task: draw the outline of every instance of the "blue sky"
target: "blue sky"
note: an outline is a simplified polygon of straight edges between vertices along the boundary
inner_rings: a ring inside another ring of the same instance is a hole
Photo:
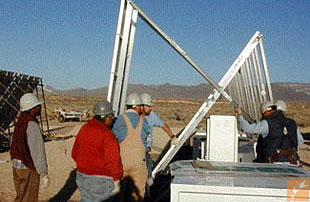
[[[168,0],[136,0],[137,5],[141,8],[195,60],[215,81],[219,81],[257,29],[264,35],[264,44],[272,82],[303,82],[310,83],[310,0],[277,0],[262,0],[258,1],[250,0]],[[120,2],[116,0],[78,0],[70,1],[62,0],[42,1],[24,0],[0,0],[0,69],[38,76],[42,77],[45,84],[61,89],[67,89],[80,87],[92,89],[108,85]],[[196,72],[167,44],[141,20],[138,19],[130,83],[153,84],[157,85],[167,83],[182,85],[194,85],[207,82]]]

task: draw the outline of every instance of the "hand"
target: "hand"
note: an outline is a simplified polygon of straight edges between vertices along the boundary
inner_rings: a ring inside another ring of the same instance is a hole
[[[50,183],[49,176],[48,175],[44,175],[42,178],[42,183],[41,188],[46,189],[49,187]]]
[[[174,145],[175,146],[179,143],[179,139],[175,136],[172,138],[171,139],[171,146]]]
[[[238,116],[240,116],[242,112],[239,106],[235,111],[235,115]]]
[[[114,189],[112,190],[112,194],[116,194],[120,192],[120,181],[118,180],[116,181],[114,181]]]

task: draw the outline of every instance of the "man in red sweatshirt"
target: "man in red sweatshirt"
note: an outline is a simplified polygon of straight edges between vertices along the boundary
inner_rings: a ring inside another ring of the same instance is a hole
[[[112,123],[113,113],[111,104],[107,101],[100,101],[95,104],[94,111],[95,116],[84,125],[83,125],[78,134],[72,150],[72,157],[76,163],[77,167],[77,172],[76,181],[81,193],[81,201],[90,201],[95,202],[109,199],[116,191],[119,186],[119,181],[123,174],[123,167],[121,161],[119,143],[110,127]]]

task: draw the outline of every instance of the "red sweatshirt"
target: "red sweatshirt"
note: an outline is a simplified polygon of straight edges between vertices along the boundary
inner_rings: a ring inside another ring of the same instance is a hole
[[[78,134],[73,147],[72,152],[72,157],[77,165],[77,170],[82,173],[96,175],[111,176],[114,180],[118,180],[122,177],[123,173],[123,167],[121,162],[120,153],[120,149],[118,140],[111,129],[107,127],[104,123],[97,120],[93,118],[94,119],[89,120],[87,124],[83,125]]]

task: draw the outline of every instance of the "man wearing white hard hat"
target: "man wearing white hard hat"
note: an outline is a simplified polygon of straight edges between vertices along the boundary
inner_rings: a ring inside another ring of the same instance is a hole
[[[122,162],[124,170],[124,178],[132,180],[133,184],[137,191],[129,191],[134,201],[143,201],[144,197],[145,190],[145,186],[147,179],[147,172],[146,168],[145,157],[146,137],[149,132],[149,127],[142,113],[142,103],[140,97],[137,93],[133,93],[127,96],[126,103],[127,109],[123,115],[120,115],[115,118],[115,122],[113,126],[113,130],[120,143],[120,149]]]
[[[37,118],[41,112],[41,106],[42,102],[32,93],[25,93],[20,100],[20,115],[15,126],[10,151],[13,167],[13,176],[16,193],[15,201],[28,201],[34,202],[38,201],[39,186],[41,177],[43,182],[41,188],[47,188],[49,185],[49,181],[45,148],[41,130]]]
[[[150,132],[147,137],[146,157],[148,173],[148,179],[147,183],[150,187],[153,183],[153,181],[151,173],[152,173],[152,167],[153,165],[151,155],[151,149],[153,140],[153,136],[152,132],[154,127],[159,127],[163,129],[170,138],[171,140],[171,145],[175,145],[179,142],[175,135],[173,133],[170,128],[153,110],[154,102],[153,103],[152,98],[148,93],[144,93],[142,94],[141,95],[141,99],[143,106],[143,110],[142,110],[145,115],[145,118],[150,128]]]
[[[291,153],[291,155],[296,155],[291,157],[298,159],[297,150],[298,152],[298,146],[302,144],[303,144],[304,140],[298,128],[295,120],[286,116],[287,107],[286,103],[282,100],[277,100],[279,101],[276,101],[277,110],[280,114],[286,118],[284,134],[283,142],[282,144],[283,150],[285,150]]]
[[[285,114],[288,108],[287,107],[286,103],[282,100],[278,100],[277,102],[276,100],[277,111],[278,111],[283,114],[283,116],[287,117],[288,122],[287,124],[291,124],[295,126],[293,127],[296,128],[297,138],[297,142],[296,146],[300,145],[304,143],[304,140],[298,128],[296,123],[293,119],[286,116],[286,114]],[[288,132],[287,130],[286,132]]]
[[[162,128],[171,139],[173,144],[175,145],[178,142],[176,137],[173,133],[168,125],[152,110],[154,105],[155,105],[151,97],[148,93],[144,93],[142,94],[141,95],[141,99],[143,106],[143,111],[146,116],[145,117],[151,129],[151,133],[148,136],[148,147],[151,147],[152,145],[152,133],[153,127],[158,127]]]
[[[262,117],[262,121],[255,123],[250,124],[245,120],[243,116],[240,108],[236,109],[235,113],[239,120],[241,129],[242,130],[247,133],[254,133],[262,135],[264,144],[263,145],[264,162],[288,162],[287,158],[285,159],[276,157],[277,151],[281,146],[281,142],[283,134],[285,119],[279,112],[277,112],[276,104],[269,101],[265,101],[261,106]]]

